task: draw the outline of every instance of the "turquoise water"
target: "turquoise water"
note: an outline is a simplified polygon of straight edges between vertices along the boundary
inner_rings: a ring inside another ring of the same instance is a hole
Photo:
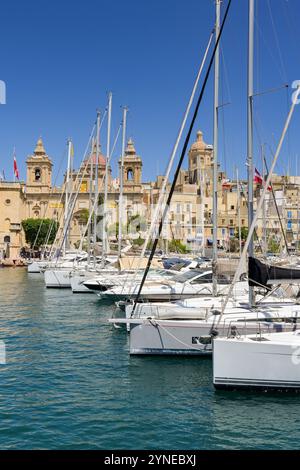
[[[128,357],[128,336],[124,330],[118,330],[106,323],[112,312],[112,306],[103,306],[95,295],[74,295],[68,290],[46,290],[41,275],[28,275],[25,269],[0,269],[0,340],[6,341],[7,365],[0,365],[0,449],[298,449],[300,437],[300,395],[215,392],[211,379],[211,363],[210,359],[194,358]]]

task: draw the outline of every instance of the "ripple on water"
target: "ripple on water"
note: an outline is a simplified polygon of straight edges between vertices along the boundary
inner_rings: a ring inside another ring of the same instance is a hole
[[[128,337],[124,330],[116,330],[106,322],[113,312],[113,306],[103,305],[95,295],[74,295],[68,290],[45,290],[42,274],[29,276],[24,269],[0,269],[0,339],[5,339],[7,351],[7,364],[0,367],[0,449],[112,449],[116,448],[133,449],[230,449],[257,448],[290,449],[299,447],[300,402],[298,396],[214,392],[211,381],[211,360],[200,358],[128,357]]]

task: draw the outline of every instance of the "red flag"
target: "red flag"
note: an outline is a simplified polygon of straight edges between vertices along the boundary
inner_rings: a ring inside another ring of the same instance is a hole
[[[255,168],[254,182],[258,184],[263,185],[263,179],[261,175],[257,169]],[[271,191],[272,190],[272,186],[270,184],[267,189],[269,190],[267,191]]]
[[[225,179],[225,177],[222,181],[222,189],[230,188],[231,187],[231,183],[229,179]]]
[[[257,169],[256,167],[255,169],[254,182],[259,184],[262,185],[263,181],[263,179],[261,175]]]
[[[13,162],[14,168],[14,175],[19,181],[19,173],[17,165],[16,157],[14,154],[14,164]]]

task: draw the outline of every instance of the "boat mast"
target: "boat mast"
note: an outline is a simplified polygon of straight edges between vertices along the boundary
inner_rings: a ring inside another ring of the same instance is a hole
[[[94,144],[95,142],[93,137],[92,139],[91,146],[90,161],[90,165],[89,163],[90,168],[89,189],[89,214],[91,214],[93,203],[92,205],[93,187],[93,154]],[[91,223],[88,223],[88,240],[87,244],[88,254],[88,264],[90,263],[91,257]]]
[[[153,244],[143,276],[136,296],[131,314],[133,317],[137,303],[139,300],[143,286],[151,265],[152,260],[154,255],[167,213],[175,188],[180,169],[188,146],[191,134],[199,109],[210,73],[213,63],[215,55],[216,50],[224,28],[232,0],[229,0],[227,6],[222,23],[218,37],[211,57],[209,63],[206,73],[191,121],[189,127],[183,146],[179,160],[176,167],[173,179],[170,190],[168,195],[166,204],[161,218],[159,224],[157,233],[154,240]]]
[[[251,227],[253,219],[253,69],[254,47],[254,0],[249,0],[248,22],[248,88],[247,121],[247,158],[248,194],[248,227]],[[255,301],[254,296],[254,290],[252,286],[249,286],[249,305],[253,306]],[[249,243],[248,250],[248,256],[253,258],[254,251],[253,240],[253,236],[252,236]]]
[[[201,237],[202,235],[201,242],[201,254],[204,258],[205,254],[205,227],[204,206],[204,197],[205,189],[204,191],[205,185],[205,180],[204,182],[203,172],[201,168],[201,160],[198,155],[199,176],[200,188],[201,203],[200,204],[200,212],[201,232]]]
[[[65,201],[64,222],[64,253],[65,255],[66,251],[68,243],[68,214],[69,210],[70,184],[71,162],[71,152],[72,144],[71,139],[68,139],[67,143],[68,151],[68,155],[67,170],[65,186]]]
[[[97,224],[98,208],[99,186],[99,166],[100,144],[100,112],[101,111],[97,110],[96,133],[96,152],[94,165],[95,175],[95,196],[94,219],[93,235],[94,253],[94,269],[96,266],[96,254],[97,232]],[[94,157],[94,151],[92,154],[92,160]]]
[[[241,229],[241,213],[240,194],[240,189],[239,176],[238,169],[236,166],[236,175],[237,195],[237,205],[238,225],[238,229],[239,247],[239,251],[241,257],[242,252],[242,248]]]
[[[267,253],[267,232],[266,205],[266,201],[264,201],[263,204],[262,212],[263,228],[263,253],[265,257]],[[264,153],[265,147],[263,143],[261,146],[262,171],[262,177],[263,183],[264,185],[266,171],[265,170],[265,162]]]
[[[127,115],[127,111],[128,111],[127,107],[124,107],[123,110],[122,133],[122,151],[121,155],[120,174],[119,176],[120,180],[120,187],[119,192],[120,190],[119,199],[119,213],[118,240],[118,257],[120,258],[121,254],[122,242],[122,224],[123,202],[123,184],[124,160],[126,140],[126,131]]]
[[[107,207],[108,185],[108,170],[110,158],[110,144],[111,124],[112,102],[112,94],[110,91],[108,99],[108,116],[107,139],[107,148],[106,155],[105,178],[105,185],[104,196],[103,209],[102,232],[102,264],[104,265],[105,261],[106,249],[106,217]]]
[[[214,120],[213,143],[213,253],[212,260],[213,282],[213,296],[217,296],[217,247],[218,225],[218,215],[217,211],[218,199],[218,117],[219,95],[219,45],[217,41],[219,37],[220,27],[220,16],[221,0],[216,0],[216,15],[215,38],[217,46],[215,55],[214,80]]]

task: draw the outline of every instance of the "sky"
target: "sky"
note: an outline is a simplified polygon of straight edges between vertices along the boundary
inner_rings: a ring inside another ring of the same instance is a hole
[[[107,105],[108,91],[113,92],[112,139],[116,133],[122,118],[122,105],[129,107],[127,136],[133,138],[136,150],[143,160],[143,181],[155,180],[157,174],[164,174],[185,108],[214,23],[215,7],[213,0],[98,0],[73,1],[65,0],[15,0],[1,5],[0,52],[0,79],[6,83],[6,105],[0,105],[0,172],[4,169],[7,181],[13,179],[13,148],[15,148],[21,180],[26,178],[25,158],[33,152],[37,139],[42,136],[46,150],[54,162],[53,182],[60,182],[62,177],[56,176],[58,169],[66,166],[66,142],[69,137],[73,139],[75,152],[75,167],[80,165],[98,109],[103,113]],[[255,23],[255,38],[254,157],[255,165],[261,170],[261,151],[263,144],[268,162],[278,142],[291,101],[292,90],[283,86],[300,78],[299,41],[300,31],[298,27],[300,19],[299,0],[256,0]],[[248,0],[233,0],[221,42],[220,105],[219,114],[219,159],[222,167],[232,178],[237,167],[242,178],[246,176],[247,70],[247,30]],[[281,173],[300,174],[299,149],[300,107],[296,107],[294,116],[284,144],[276,171]],[[203,131],[205,141],[211,145],[213,138],[213,74],[211,74],[193,131],[193,141],[199,128]],[[112,161],[113,174],[117,177],[117,160],[121,152],[121,143],[119,139]],[[101,132],[102,152],[106,151],[106,123]],[[224,0],[222,7],[223,14],[228,0]]]

